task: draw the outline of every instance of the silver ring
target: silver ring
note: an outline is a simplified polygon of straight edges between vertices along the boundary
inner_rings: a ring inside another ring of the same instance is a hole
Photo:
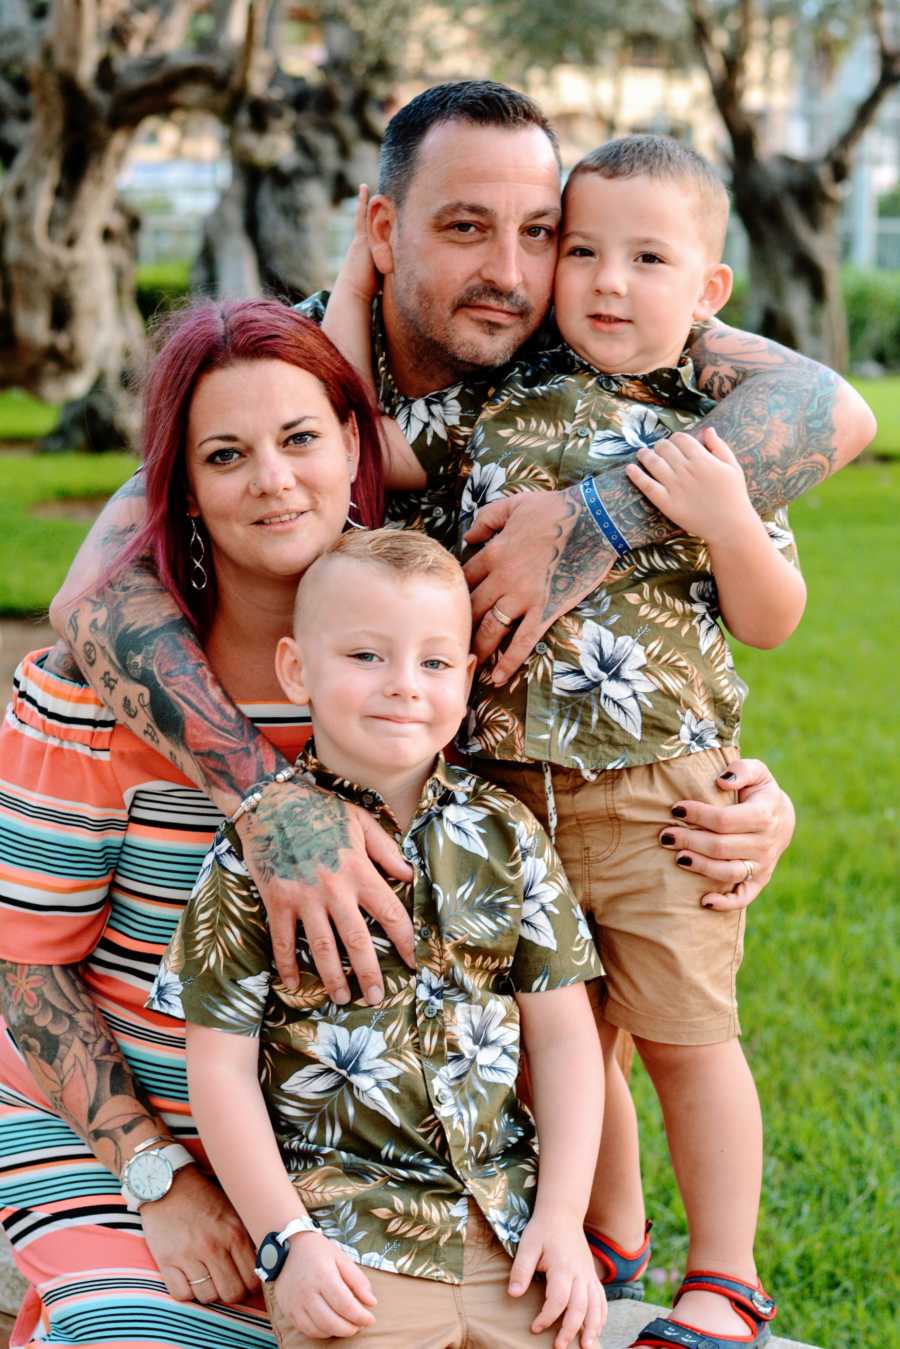
[[[514,620],[507,616],[496,604],[491,607],[490,612],[496,620],[501,626],[508,627],[512,626]]]
[[[189,1286],[198,1286],[208,1281],[212,1281],[212,1276],[207,1275],[199,1279],[193,1280],[188,1280]]]
[[[748,860],[744,860],[743,864],[745,868],[745,875],[743,879],[743,883],[749,882],[753,878],[754,870],[753,863]]]

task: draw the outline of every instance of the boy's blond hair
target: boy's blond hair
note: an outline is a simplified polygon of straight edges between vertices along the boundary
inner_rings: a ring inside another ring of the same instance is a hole
[[[420,531],[381,528],[374,530],[352,530],[345,533],[329,548],[313,561],[302,577],[298,587],[294,610],[294,629],[299,626],[301,612],[314,588],[317,580],[335,560],[346,559],[378,567],[391,572],[402,580],[423,577],[450,588],[460,588],[468,598],[468,587],[460,564],[441,544]]]
[[[693,193],[698,209],[697,214],[711,251],[720,259],[724,244],[729,214],[729,195],[721,178],[709,161],[689,147],[669,136],[650,134],[631,134],[609,141],[584,156],[570,172],[563,198],[563,203],[571,183],[584,174],[593,173],[607,179],[624,179],[642,175],[681,184]]]

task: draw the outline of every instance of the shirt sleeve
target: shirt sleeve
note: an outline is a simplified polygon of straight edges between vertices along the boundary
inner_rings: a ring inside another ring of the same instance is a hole
[[[771,540],[778,551],[799,571],[801,570],[796,540],[790,525],[787,507],[780,507],[769,517],[764,517],[763,522]]]
[[[146,1005],[152,1010],[195,1024],[247,1036],[260,1036],[272,977],[272,947],[262,903],[240,854],[240,847],[233,829],[221,830],[203,863],[193,891],[166,952]]]
[[[128,809],[116,774],[112,746],[115,721],[89,688],[43,670],[44,651],[26,657],[15,674],[13,695],[0,730],[0,958],[21,963],[73,964],[85,959],[96,946],[110,913],[108,893],[127,829]]]
[[[527,808],[516,802],[516,832],[522,867],[522,902],[520,932],[511,972],[512,991],[526,993],[549,990],[602,976],[603,968],[585,917],[564,873],[560,860],[543,828]]]

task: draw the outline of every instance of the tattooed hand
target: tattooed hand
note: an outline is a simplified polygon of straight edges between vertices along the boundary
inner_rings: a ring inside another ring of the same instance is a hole
[[[296,958],[296,926],[302,922],[316,968],[334,1002],[346,1003],[350,996],[335,938],[336,932],[369,1004],[384,1000],[383,979],[361,907],[379,923],[411,969],[415,967],[415,951],[411,918],[375,866],[400,879],[409,880],[413,872],[383,828],[368,813],[316,788],[292,781],[267,787],[255,812],[243,816],[237,824],[246,863],[267,910],[276,966],[287,988],[298,987],[299,975]]]
[[[600,585],[616,558],[592,521],[577,487],[553,492],[524,492],[495,501],[480,510],[475,523],[465,536],[468,544],[486,543],[464,568],[470,588],[476,632],[474,650],[480,662],[487,659],[510,630],[496,618],[493,606],[518,625],[506,650],[500,655],[491,677],[497,685],[505,683],[525,659],[554,620],[571,609]]]

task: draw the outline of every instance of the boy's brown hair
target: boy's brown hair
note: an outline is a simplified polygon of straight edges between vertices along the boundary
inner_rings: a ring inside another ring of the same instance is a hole
[[[642,175],[657,179],[677,182],[688,188],[695,196],[702,227],[717,258],[721,256],[729,214],[729,196],[723,181],[709,161],[689,147],[669,136],[650,134],[631,134],[607,142],[585,155],[575,166],[569,176],[563,196],[563,204],[571,183],[584,174],[593,173],[607,179],[624,179]]]

